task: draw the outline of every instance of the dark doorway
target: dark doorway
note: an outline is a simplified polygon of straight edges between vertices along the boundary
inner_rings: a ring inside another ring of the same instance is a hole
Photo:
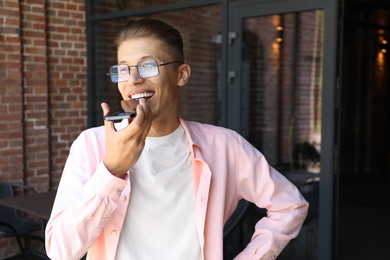
[[[338,205],[336,233],[336,259],[387,259],[390,254],[390,239],[388,235],[390,231],[390,176],[389,161],[390,157],[389,132],[389,108],[390,98],[389,94],[390,16],[390,4],[387,0],[377,1],[367,0],[363,1],[345,0],[344,5],[341,82],[340,129],[340,159],[338,181]]]

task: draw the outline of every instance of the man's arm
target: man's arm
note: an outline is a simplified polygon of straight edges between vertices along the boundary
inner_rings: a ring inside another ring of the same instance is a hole
[[[308,208],[308,204],[295,186],[283,176],[269,165],[263,155],[244,139],[239,138],[241,145],[237,149],[239,161],[237,184],[237,189],[242,198],[254,203],[259,207],[267,209],[267,216],[258,221],[255,227],[255,231],[250,242],[244,250],[235,258],[236,260],[247,259],[275,259],[291,239],[295,238],[298,234],[307,214]]]
[[[56,197],[51,216],[46,228],[46,247],[48,255],[53,259],[79,259],[83,256],[98,237],[112,213],[117,207],[121,193],[126,184],[124,180],[116,177],[110,174],[101,160],[104,149],[100,149],[98,142],[87,140],[85,134],[81,134],[79,138],[73,144],[66,164],[63,173]],[[92,142],[95,147],[90,147]]]

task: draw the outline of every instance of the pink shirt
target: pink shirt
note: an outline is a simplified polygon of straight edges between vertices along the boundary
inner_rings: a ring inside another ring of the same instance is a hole
[[[195,198],[196,225],[204,258],[208,260],[223,259],[223,226],[233,212],[239,200],[243,198],[254,203],[259,207],[267,209],[268,216],[258,222],[251,241],[235,259],[274,259],[292,238],[296,237],[307,214],[308,205],[294,185],[269,165],[263,155],[242,137],[235,132],[224,128],[182,120],[181,123],[185,130],[191,149],[193,164],[193,178]],[[64,169],[50,219],[46,228],[46,249],[49,257],[58,260],[80,259],[88,250],[87,259],[114,259],[121,230],[127,209],[131,188],[128,177],[125,181],[110,174],[102,162],[105,152],[104,127],[97,127],[84,131],[74,142]]]

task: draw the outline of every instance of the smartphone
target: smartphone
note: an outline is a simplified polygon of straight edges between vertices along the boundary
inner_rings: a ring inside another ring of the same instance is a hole
[[[136,108],[139,102],[134,100],[122,100],[119,108],[110,109],[109,113],[108,113],[104,116],[104,120],[118,122],[124,119],[130,119],[135,117],[136,115]]]
[[[110,112],[104,116],[104,120],[111,121],[120,121],[124,119],[128,119],[133,118],[136,116],[136,112],[130,112],[116,111],[112,111],[114,112]]]

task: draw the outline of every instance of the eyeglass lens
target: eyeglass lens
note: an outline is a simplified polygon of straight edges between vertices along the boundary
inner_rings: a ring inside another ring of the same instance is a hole
[[[130,66],[126,64],[121,64],[113,66],[110,69],[110,73],[111,81],[114,83],[122,82],[126,81],[130,78],[131,68],[132,67],[137,67],[137,69],[138,73],[141,78],[148,78],[156,76],[159,74],[159,67],[156,61],[154,60],[145,60],[147,61],[143,61],[139,62],[136,66]]]

